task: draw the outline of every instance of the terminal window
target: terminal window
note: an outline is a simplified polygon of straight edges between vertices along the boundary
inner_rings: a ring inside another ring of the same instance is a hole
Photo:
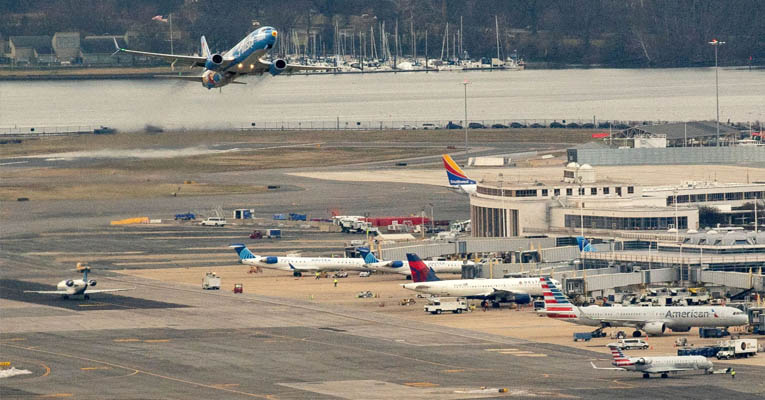
[[[610,187],[603,187],[603,189],[602,190],[604,195],[608,195],[610,191],[609,188]]]
[[[547,197],[548,195],[548,189],[543,189],[541,190],[542,194],[540,194],[544,197]]]
[[[559,196],[560,194],[560,189],[556,188],[555,188],[553,192],[554,196]]]
[[[584,216],[584,224],[585,228],[598,229],[631,230],[665,230],[674,227],[675,220],[674,216],[666,217],[616,217],[594,216]],[[565,215],[564,220],[565,227],[570,228],[581,228],[581,222],[582,216],[578,215]],[[687,229],[687,216],[679,216],[678,221],[679,229]]]
[[[627,189],[627,193],[629,194],[633,194],[634,192],[634,187],[632,186],[628,186]]]
[[[595,187],[591,188],[591,195],[597,195],[597,189],[598,188]]]
[[[572,188],[567,188],[566,191],[566,195],[568,196],[572,196],[573,192]]]
[[[516,190],[515,195],[517,197],[536,197],[537,195],[537,191],[538,190],[535,189],[531,190]]]

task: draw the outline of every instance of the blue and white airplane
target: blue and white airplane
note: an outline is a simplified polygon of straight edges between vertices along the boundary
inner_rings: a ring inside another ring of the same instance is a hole
[[[272,62],[264,59],[268,51],[272,49],[277,39],[278,33],[273,27],[266,26],[257,29],[249,34],[236,45],[225,53],[211,53],[204,36],[201,37],[202,56],[191,56],[139,51],[120,48],[115,38],[116,54],[120,52],[164,59],[170,61],[173,66],[179,61],[190,64],[190,67],[204,67],[204,71],[201,76],[177,76],[168,78],[199,82],[208,89],[219,88],[231,83],[240,84],[245,84],[245,82],[236,81],[236,78],[247,75],[261,75],[267,72],[274,76],[283,73],[291,73],[296,71],[317,70],[331,70],[335,67],[312,66],[288,64],[284,59],[277,59]]]
[[[355,258],[308,257],[276,256],[261,256],[253,254],[244,244],[239,243],[230,245],[237,253],[242,264],[265,268],[278,270],[291,271],[295,277],[300,276],[305,272],[312,273],[323,271],[369,271],[366,265],[371,259]]]
[[[411,277],[411,270],[408,261],[398,260],[392,260],[386,261],[377,259],[371,251],[367,248],[358,248],[360,255],[366,262],[365,266],[371,270],[389,273],[395,273],[403,275],[407,277]],[[423,261],[425,265],[436,273],[462,273],[462,265],[474,265],[475,263],[471,261],[448,261],[435,260],[431,261]]]

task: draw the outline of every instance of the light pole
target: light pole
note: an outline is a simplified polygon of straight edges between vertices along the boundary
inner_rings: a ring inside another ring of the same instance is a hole
[[[715,64],[716,98],[716,134],[717,146],[720,147],[721,145],[720,141],[719,120],[719,90],[718,81],[719,83],[718,74],[718,48],[727,42],[719,41],[716,38],[711,41],[707,43],[714,46],[715,52]]]
[[[467,108],[467,87],[470,83],[467,79],[462,83],[464,87],[464,122],[465,144],[465,166],[468,162],[468,131]]]
[[[675,215],[675,229],[676,233],[675,238],[676,236],[676,242],[679,242],[679,230],[678,215],[677,188],[673,189],[674,195]]]
[[[433,203],[428,203],[429,207],[430,205],[431,217],[431,232],[435,232],[434,227],[434,207]]]

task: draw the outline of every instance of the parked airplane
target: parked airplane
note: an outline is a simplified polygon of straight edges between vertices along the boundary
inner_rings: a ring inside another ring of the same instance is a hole
[[[633,333],[633,337],[640,337],[642,331],[649,335],[662,335],[668,327],[674,332],[687,332],[693,327],[725,327],[745,325],[749,322],[747,314],[740,310],[732,307],[718,306],[666,306],[644,307],[610,307],[590,306],[581,308],[573,305],[563,293],[558,288],[559,283],[543,276],[541,282],[544,289],[544,297],[546,309],[538,312],[545,313],[549,317],[588,326],[597,326],[599,331],[605,327],[631,327],[636,329]]]
[[[305,272],[334,271],[344,270],[347,271],[368,271],[365,265],[368,261],[362,258],[342,258],[320,257],[303,257],[259,256],[255,255],[243,244],[233,244],[228,247],[233,248],[237,253],[242,264],[278,270],[291,271],[294,276],[301,276]]]
[[[411,277],[411,270],[408,261],[394,260],[396,261],[383,261],[378,259],[371,253],[369,249],[363,248],[358,248],[363,259],[370,261],[365,266],[374,271],[379,271],[389,273],[395,273],[407,276],[407,278]],[[446,261],[435,260],[431,261],[423,261],[426,266],[435,272],[442,273],[462,273],[462,265],[474,265],[472,261],[462,262],[464,261]]]
[[[532,296],[542,296],[542,288],[539,278],[514,278],[492,279],[462,279],[441,281],[432,269],[427,267],[423,261],[415,254],[407,253],[407,258],[411,271],[413,283],[401,284],[404,288],[419,292],[438,296],[459,297],[464,297],[476,299],[484,299],[492,302],[494,306],[498,306],[500,302],[513,302],[519,304],[526,304],[530,302]]]
[[[661,378],[667,378],[669,373],[676,373],[680,371],[699,370],[703,370],[707,373],[713,373],[713,363],[703,356],[671,356],[649,357],[626,357],[618,347],[613,346],[609,346],[613,359],[612,365],[616,367],[608,368],[597,367],[592,361],[591,364],[593,368],[601,370],[615,370],[641,372],[644,379],[650,378],[650,374],[660,374]]]
[[[234,80],[247,74],[261,75],[267,72],[274,76],[283,73],[310,70],[334,70],[334,67],[313,66],[289,64],[284,59],[277,59],[272,62],[264,59],[277,40],[278,32],[272,27],[265,26],[257,29],[249,34],[231,49],[222,54],[218,53],[211,53],[204,36],[201,37],[202,56],[193,56],[139,51],[120,48],[116,40],[114,42],[116,49],[115,54],[120,52],[164,59],[170,62],[174,66],[176,62],[188,63],[190,67],[205,67],[201,76],[177,76],[168,78],[198,82],[209,89],[222,87],[230,83],[243,84],[246,83]]]
[[[443,163],[446,170],[448,180],[451,188],[469,195],[476,192],[477,184],[476,186],[476,181],[469,178],[467,176],[457,163],[447,153],[442,156]]]
[[[96,286],[96,280],[88,280],[88,272],[90,271],[90,267],[81,265],[79,262],[76,270],[83,273],[82,279],[72,279],[60,281],[57,285],[57,290],[53,291],[25,291],[25,293],[52,294],[62,295],[65,300],[71,296],[78,296],[82,295],[85,300],[90,299],[90,294],[103,293],[122,291],[132,290],[135,288],[102,289],[89,289],[87,288]]]

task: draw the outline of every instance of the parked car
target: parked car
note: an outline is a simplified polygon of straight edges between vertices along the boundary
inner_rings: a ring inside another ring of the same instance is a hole
[[[580,127],[584,129],[594,129],[595,127],[596,126],[592,123],[585,123],[580,126]]]
[[[370,272],[368,271],[362,271],[359,273],[359,277],[368,277],[370,276]]]
[[[610,122],[601,122],[597,124],[598,129],[607,129],[611,127],[612,126]]]
[[[473,129],[484,129],[486,128],[483,124],[475,122],[472,122],[468,124],[468,128]]]
[[[437,130],[441,128],[437,125],[432,123],[423,123],[421,126],[423,130]]]
[[[505,125],[497,123],[497,124],[490,125],[492,129],[507,129],[508,127],[509,126]]]
[[[572,129],[579,129],[580,127],[580,125],[576,123],[573,122],[568,124],[567,123],[566,127]]]
[[[529,128],[545,128],[546,126],[542,124],[536,123],[532,123],[534,124],[529,125]]]
[[[649,349],[649,344],[645,340],[637,338],[627,338],[623,339],[619,339],[617,342],[608,343],[607,347],[615,346],[623,350],[638,349]]]
[[[460,125],[456,124],[451,121],[449,121],[445,128],[446,129],[462,129],[464,128]]]
[[[403,124],[400,129],[403,130],[416,130],[417,128],[416,126],[408,124]]]
[[[227,223],[226,219],[221,217],[208,217],[208,218],[200,222],[199,224],[203,226],[225,226]]]
[[[566,126],[561,123],[556,121],[554,121],[548,126],[551,128],[563,128]]]
[[[510,127],[515,129],[522,128],[526,128],[526,125],[516,122],[514,122],[510,124]]]

